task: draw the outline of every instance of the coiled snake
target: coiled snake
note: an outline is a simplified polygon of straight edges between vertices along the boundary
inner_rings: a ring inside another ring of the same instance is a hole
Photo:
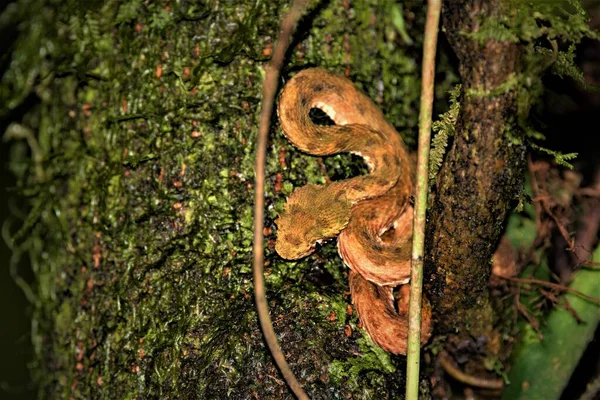
[[[371,100],[354,86],[351,81],[318,68],[302,70],[286,84],[280,97],[278,112],[280,123],[286,137],[298,149],[312,155],[322,156],[345,152],[362,156],[369,169],[369,174],[324,185],[307,185],[296,190],[290,195],[277,222],[278,231],[275,249],[285,259],[298,259],[310,254],[318,242],[338,236],[338,250],[344,262],[351,270],[349,279],[352,298],[362,324],[373,340],[386,351],[397,354],[406,354],[408,325],[407,319],[410,270],[410,255],[413,213],[410,198],[414,188],[413,172],[408,154],[400,136]],[[432,332],[431,311],[428,301],[424,298],[422,312],[421,344],[428,340]],[[309,113],[312,108],[318,108],[327,114],[335,124],[331,126],[317,125],[311,119]],[[397,308],[394,303],[393,289],[399,285]]]

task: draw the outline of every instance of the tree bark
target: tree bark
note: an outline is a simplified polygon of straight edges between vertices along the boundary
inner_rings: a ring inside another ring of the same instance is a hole
[[[501,1],[460,0],[444,2],[442,13],[443,30],[458,59],[463,91],[459,99],[460,109],[451,146],[439,174],[428,217],[425,267],[429,277],[426,288],[432,299],[438,331],[452,333],[449,341],[457,343],[485,340],[488,344],[488,351],[496,355],[502,348],[501,341],[493,331],[493,323],[496,316],[491,307],[488,281],[491,270],[491,258],[503,230],[507,215],[515,206],[522,193],[525,161],[525,146],[517,124],[517,85],[512,83],[521,71],[520,58],[522,51],[518,43],[490,39],[477,40],[468,34],[479,32],[481,21],[501,17],[505,11]]]

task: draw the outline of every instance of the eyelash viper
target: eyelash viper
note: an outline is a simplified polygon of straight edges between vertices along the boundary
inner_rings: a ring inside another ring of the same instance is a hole
[[[312,155],[323,156],[346,152],[361,156],[368,166],[369,174],[323,185],[307,185],[295,190],[288,198],[282,212],[276,222],[278,231],[275,249],[285,259],[298,259],[313,253],[316,243],[338,236],[338,249],[344,263],[351,269],[349,279],[352,298],[363,326],[374,341],[386,351],[397,354],[406,354],[408,325],[407,321],[410,271],[410,255],[412,231],[412,206],[409,200],[414,188],[413,172],[409,156],[400,136],[373,102],[347,79],[317,68],[300,71],[285,86],[279,100],[278,113],[280,124],[287,139],[300,150]],[[421,344],[427,342],[432,332],[431,309],[427,300],[423,299]],[[311,119],[309,113],[312,108],[318,108],[327,114],[335,124],[331,126],[317,125]],[[395,307],[393,289],[400,285],[397,303]]]

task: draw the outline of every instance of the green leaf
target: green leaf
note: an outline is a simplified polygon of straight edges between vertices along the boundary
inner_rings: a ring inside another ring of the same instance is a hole
[[[559,399],[581,357],[589,343],[593,338],[595,330],[600,320],[600,304],[585,299],[573,293],[566,293],[563,298],[584,322],[579,323],[568,310],[555,308],[550,314],[542,331],[544,338],[542,342],[534,335],[528,335],[526,342],[521,338],[520,348],[514,353],[513,366],[509,374],[510,385],[505,388],[502,399],[509,400],[541,399],[548,400]],[[591,270],[581,269],[575,276],[570,286],[571,288],[596,298],[600,298],[600,270]],[[594,252],[593,261],[600,261],[600,246]],[[527,334],[527,329],[523,329],[523,333]]]
[[[557,164],[568,168],[573,170],[573,165],[567,161],[577,158],[578,153],[571,153],[563,154],[557,151],[545,148],[534,143],[530,142],[531,147],[536,150],[553,156],[555,161]]]
[[[412,45],[413,42],[408,33],[406,29],[406,25],[404,20],[402,6],[401,4],[389,3],[391,4],[390,11],[391,20],[392,24],[404,42],[408,45]]]

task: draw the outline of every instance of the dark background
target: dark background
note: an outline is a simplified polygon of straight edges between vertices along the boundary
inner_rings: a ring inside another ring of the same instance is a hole
[[[0,241],[0,355],[0,399],[14,400],[35,398],[35,392],[31,386],[28,365],[33,356],[30,334],[31,330],[30,319],[31,307],[22,291],[16,284],[10,273],[10,265],[11,253],[3,237]],[[13,218],[13,227],[19,225],[19,221],[15,221],[10,212],[10,206],[20,207],[19,199],[15,192],[9,190],[15,186],[14,178],[8,170],[8,143],[0,142],[0,158],[1,162],[0,177],[0,227],[8,222],[9,218]],[[21,263],[16,271],[28,281],[32,281],[32,275],[27,265]],[[0,122],[0,133],[4,132],[6,124]]]
[[[11,253],[4,235],[0,235],[0,399],[5,400],[33,399],[37,397],[35,390],[31,383],[30,375],[28,366],[33,358],[33,350],[31,340],[31,315],[32,307],[27,300],[23,292],[17,285],[11,275],[10,267]],[[19,197],[14,189],[16,184],[15,179],[8,169],[9,149],[10,143],[5,142],[2,138],[9,121],[2,118],[3,111],[0,115],[0,231],[4,230],[8,223],[11,227],[10,231],[13,235],[15,231],[23,223],[11,214],[11,208],[15,207],[23,212],[24,202]],[[18,32],[17,27],[11,26],[0,26],[0,78],[10,60],[10,48]],[[29,267],[26,263],[21,262],[15,271],[28,282],[32,282],[33,276]],[[0,15],[11,2],[0,1]],[[20,120],[16,114],[9,117]],[[5,107],[0,103],[0,111]]]

